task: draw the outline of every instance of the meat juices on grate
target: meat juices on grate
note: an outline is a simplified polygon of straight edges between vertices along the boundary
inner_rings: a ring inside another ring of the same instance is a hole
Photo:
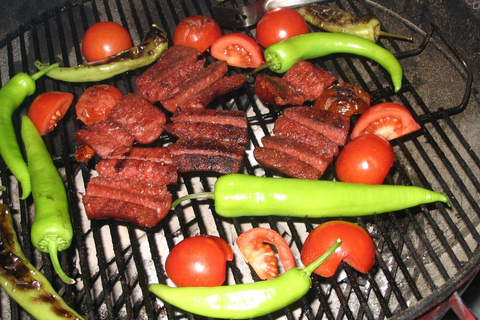
[[[119,149],[131,148],[135,140],[134,136],[120,125],[110,120],[101,120],[83,129],[77,131],[74,135],[75,139],[79,144],[88,146],[92,149],[101,157],[105,157]]]
[[[171,165],[173,161],[166,147],[134,147],[130,148],[125,148],[119,149],[105,157],[103,159],[132,160],[140,160],[158,162],[156,163]]]
[[[148,144],[153,142],[160,136],[163,131],[163,126],[166,122],[166,116],[162,111],[149,102],[139,94],[131,93],[118,102],[108,115],[108,119],[121,125],[133,135],[138,143],[143,144]]]
[[[317,132],[321,133],[336,143],[341,146],[345,144],[348,136],[348,132],[350,124],[350,118],[346,116],[326,110],[323,110],[305,106],[296,106],[283,109],[283,116],[298,122],[305,126],[317,131]]]

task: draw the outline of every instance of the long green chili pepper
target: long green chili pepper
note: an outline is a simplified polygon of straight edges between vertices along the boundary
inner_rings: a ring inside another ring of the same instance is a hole
[[[315,218],[371,215],[400,210],[422,204],[440,201],[449,204],[448,198],[443,194],[415,186],[387,185],[367,185],[332,181],[260,177],[241,174],[229,174],[218,178],[214,191],[189,195],[178,199],[172,203],[173,210],[182,200],[198,198],[209,198],[215,200],[215,211],[220,215],[226,217],[255,216],[265,216],[270,215]]]
[[[226,286],[206,287],[171,287],[161,284],[150,284],[149,290],[166,302],[189,312],[208,317],[230,319],[247,319],[266,315],[283,308],[302,298],[309,290],[312,282],[311,275],[315,269],[321,265],[338,247],[342,243],[339,238],[328,251],[311,264],[304,268],[294,268],[290,269],[275,279],[250,283]]]
[[[52,261],[53,267],[61,279],[66,283],[72,284],[76,282],[66,275],[62,269],[58,257],[58,252],[66,249],[70,246],[73,236],[73,229],[70,219],[67,195],[63,181],[54,164],[52,158],[35,126],[28,116],[23,116],[22,120],[21,135],[24,142],[32,185],[32,193],[35,204],[35,217],[32,225],[31,236],[32,242],[36,248],[43,252],[48,252]]]
[[[47,73],[48,76],[54,79],[69,82],[85,82],[105,80],[127,71],[133,70],[151,64],[161,56],[168,46],[168,41],[164,32],[156,27],[147,33],[145,38],[140,45],[121,52],[116,55],[96,61],[86,63],[73,67],[61,67]],[[39,61],[35,61],[35,65],[40,71],[47,67]]]
[[[343,10],[318,4],[312,4],[301,7],[295,9],[307,22],[323,30],[331,32],[353,34],[375,42],[377,41],[380,36],[384,36],[397,38],[412,41],[412,38],[404,36],[381,31],[381,24],[378,19],[370,15],[364,15],[359,17],[355,17]]]
[[[300,59],[307,60],[337,53],[345,53],[363,56],[377,62],[385,69],[389,72],[394,86],[395,92],[399,91],[402,85],[403,71],[398,59],[391,52],[375,43],[366,39],[354,35],[338,33],[314,32],[297,36],[271,45],[264,52],[264,56],[266,63],[264,66],[268,66],[272,71],[279,73],[283,73],[290,69]]]
[[[34,317],[39,320],[74,319],[83,319],[79,314],[69,307],[44,276],[28,261],[23,252],[20,245],[15,231],[13,227],[12,217],[8,208],[5,204],[0,204],[0,262],[0,284],[14,301]]]
[[[53,69],[57,68],[59,64],[54,64],[43,70],[34,74],[31,76],[25,73],[18,73],[7,82],[0,90],[0,154],[7,166],[20,183],[22,188],[22,198],[24,199],[28,197],[31,191],[30,175],[29,177],[27,166],[24,160],[16,138],[14,126],[12,120],[13,113],[23,102],[25,98],[33,94],[36,90],[36,86],[35,81],[39,78]]]

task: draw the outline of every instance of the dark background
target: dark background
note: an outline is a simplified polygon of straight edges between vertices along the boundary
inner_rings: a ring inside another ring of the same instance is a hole
[[[428,30],[431,23],[438,25],[449,42],[453,44],[470,67],[474,74],[474,90],[471,99],[479,99],[480,85],[480,0],[427,0],[423,1],[413,0],[374,0],[375,3],[381,4],[409,20],[423,30]],[[24,0],[0,0],[0,41],[6,39],[9,33],[14,33],[20,26],[28,24],[35,18],[41,17],[44,12],[69,2],[65,0],[38,0],[34,1]],[[480,318],[480,276],[477,276],[463,294],[462,297],[467,305],[476,316]],[[453,312],[449,312],[443,319],[459,319]],[[480,110],[474,113],[480,118]],[[472,133],[476,135],[478,131]]]

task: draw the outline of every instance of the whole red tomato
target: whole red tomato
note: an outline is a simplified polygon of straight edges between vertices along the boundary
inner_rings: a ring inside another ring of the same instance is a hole
[[[328,250],[337,239],[341,239],[341,244],[333,254],[319,267],[315,271],[316,274],[325,277],[330,277],[334,275],[339,265],[342,260],[358,271],[364,273],[368,272],[372,267],[375,261],[375,247],[372,239],[366,230],[356,224],[344,221],[330,221],[316,227],[307,237],[301,251],[301,260],[304,265],[308,265],[314,261]]]
[[[335,167],[338,178],[344,182],[371,184],[382,184],[392,166],[395,159],[395,155],[392,147],[388,141],[382,137],[375,134],[364,134],[348,142],[338,156]]]
[[[28,116],[32,121],[41,135],[44,135],[52,131],[55,127],[60,119],[62,119],[68,110],[74,98],[73,94],[56,91],[50,91],[38,95],[33,101],[28,111]]]
[[[233,258],[233,251],[229,245],[221,238],[214,236],[194,236],[183,240],[176,245],[171,251],[166,260],[165,269],[168,276],[177,286],[218,286],[224,284],[226,277],[226,261],[231,261]]]
[[[219,26],[212,18],[200,15],[187,17],[176,26],[174,33],[173,40],[174,45],[182,45],[196,48],[200,52],[206,51],[212,44],[216,40],[223,34]]]
[[[119,101],[123,98],[123,94],[120,90],[113,86],[105,84],[100,85],[95,85],[86,89],[79,99],[75,107],[77,118],[87,125],[90,125],[98,121],[105,119],[111,110],[116,104]]]
[[[300,14],[293,9],[287,8],[275,8],[268,11],[259,22],[256,29],[256,37],[259,44],[266,48],[272,44],[296,36],[307,33],[310,31],[306,22]]]
[[[109,21],[104,22],[97,22],[88,28],[82,40],[82,53],[87,61],[94,61],[111,56],[128,49],[132,47],[132,41],[129,33],[124,27],[117,23]]]

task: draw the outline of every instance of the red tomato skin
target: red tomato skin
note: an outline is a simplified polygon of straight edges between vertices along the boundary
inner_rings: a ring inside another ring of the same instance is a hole
[[[387,140],[380,136],[373,134],[364,134],[348,142],[338,156],[335,166],[337,175],[340,180],[344,182],[368,184],[382,184],[394,162],[395,156],[392,146]]]
[[[171,251],[166,260],[165,267],[166,272],[170,279],[179,287],[190,286],[196,287],[201,286],[220,286],[225,282],[226,276],[226,262],[229,257],[233,258],[233,251],[226,253],[228,244],[220,244],[219,241],[225,241],[217,237],[213,238],[210,236],[194,236],[183,240],[176,245]]]
[[[50,91],[38,95],[31,104],[27,114],[34,124],[41,135],[44,135],[52,131],[56,126],[59,120],[62,119],[68,110],[74,98],[73,94],[56,91]]]
[[[86,89],[84,93],[80,97],[75,107],[77,118],[88,126],[98,121],[106,119],[107,115],[116,104],[119,101],[123,98],[123,94],[120,90],[113,86],[105,84],[100,85],[95,85]]]
[[[375,246],[371,237],[365,229],[353,223],[344,221],[330,221],[316,227],[307,237],[301,251],[301,260],[304,265],[308,265],[314,261],[329,249],[334,242],[339,238],[343,241],[333,254],[319,267],[314,272],[323,277],[330,277],[335,274],[339,264],[342,260],[361,273],[366,273],[372,268],[375,262]]]
[[[87,61],[96,61],[116,54],[132,47],[132,41],[130,35],[126,29],[118,23],[110,21],[103,22],[97,22],[88,28],[82,40],[82,53]]]
[[[173,39],[174,45],[182,45],[196,48],[201,53],[207,50],[212,44],[216,40],[223,34],[218,24],[212,18],[199,15],[195,16],[187,17],[178,24],[175,29]]]
[[[223,35],[216,40],[212,45],[210,49],[212,56],[218,60],[225,60],[229,65],[244,68],[256,68],[265,63],[260,46],[256,43],[254,39],[244,34],[238,33],[231,33],[229,34]]]
[[[399,104],[391,102],[384,102],[371,107],[363,114],[359,118],[351,134],[351,138],[353,139],[363,134],[370,133],[374,133],[383,137],[388,140],[391,140],[405,135],[418,130],[422,127],[418,124],[414,119],[409,110],[405,107]]]
[[[244,232],[235,240],[241,252],[245,259],[252,267],[261,280],[273,279],[279,276],[277,261],[275,254],[270,245],[272,245],[276,247],[280,261],[283,266],[285,271],[290,269],[296,266],[295,260],[290,248],[282,236],[277,232],[275,230],[257,227]]]
[[[296,11],[290,8],[275,8],[269,10],[261,19],[257,25],[256,30],[256,37],[259,44],[266,48],[272,44],[303,34],[310,32],[308,25],[302,16]]]

